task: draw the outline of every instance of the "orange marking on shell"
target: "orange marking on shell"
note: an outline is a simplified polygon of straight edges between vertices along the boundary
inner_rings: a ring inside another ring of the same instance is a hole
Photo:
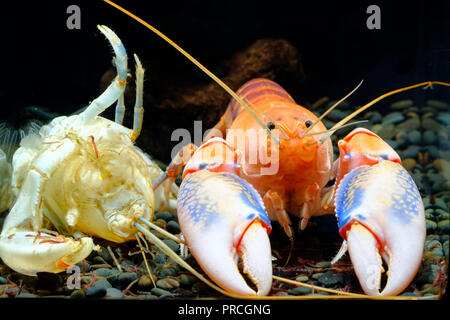
[[[38,239],[41,239],[40,244],[47,243],[65,243],[69,241],[69,239],[61,237],[57,237],[43,236],[39,236]]]
[[[95,143],[94,137],[92,135],[88,137],[90,138],[93,145],[93,146],[96,156],[97,159],[99,156],[97,147]]]
[[[70,265],[69,265],[63,262],[61,257],[58,261],[57,259],[56,265],[61,268],[67,269],[68,268],[72,266]]]

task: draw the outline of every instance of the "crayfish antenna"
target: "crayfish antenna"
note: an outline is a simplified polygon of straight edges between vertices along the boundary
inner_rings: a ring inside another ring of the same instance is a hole
[[[156,284],[154,280],[153,275],[147,261],[145,253],[144,248],[142,245],[140,240],[141,234],[142,233],[138,232],[136,234],[136,239],[141,250],[141,253],[143,257],[147,272],[152,282],[154,287],[156,288]]]
[[[198,61],[173,41],[157,29],[151,25],[127,10],[109,0],[104,0],[104,1],[122,12],[126,14],[146,27],[152,31],[168,43],[183,55],[200,69],[224,89],[228,93],[243,107],[247,110],[263,129],[265,129],[270,137],[279,145],[278,139],[271,133],[271,131],[264,123],[244,101],[228,86]]]
[[[321,115],[310,127],[306,129],[302,135],[303,136],[307,135],[308,132],[318,123],[329,113],[341,103],[354,93],[361,85],[363,82],[363,80],[361,80],[361,82],[349,93],[337,102]]]
[[[374,104],[389,96],[405,91],[413,89],[418,87],[425,86],[426,88],[431,87],[435,84],[446,86],[450,86],[450,83],[443,82],[439,81],[427,81],[421,83],[409,86],[394,90],[388,92],[382,95],[363,106],[346,117],[334,125],[330,130],[333,129],[338,128],[345,124],[352,119],[357,115],[367,109]],[[323,138],[325,140],[331,136],[335,131],[331,131],[328,135]]]
[[[309,136],[321,134],[324,134],[337,131],[337,130],[350,126],[357,124],[364,123],[368,122],[368,120],[359,120],[361,121],[357,121],[350,123],[346,124],[336,128],[333,128],[322,131],[311,133],[305,134],[305,136]],[[322,142],[324,142],[323,140]]]

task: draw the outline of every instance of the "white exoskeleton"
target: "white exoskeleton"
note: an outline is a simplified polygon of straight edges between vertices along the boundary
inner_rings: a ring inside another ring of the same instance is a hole
[[[25,274],[34,275],[38,272],[59,272],[87,257],[95,246],[90,235],[119,243],[135,238],[137,230],[133,225],[138,218],[152,220],[155,210],[175,210],[178,187],[174,184],[165,186],[153,192],[153,182],[162,174],[162,170],[145,153],[135,146],[134,142],[140,133],[143,119],[143,83],[144,71],[138,57],[134,55],[136,63],[136,99],[133,130],[122,126],[125,109],[123,96],[127,81],[127,56],[124,46],[115,33],[105,26],[98,26],[100,30],[110,42],[115,54],[114,63],[117,70],[117,76],[107,89],[82,112],[77,115],[59,117],[42,127],[39,134],[31,134],[22,139],[20,147],[15,153],[13,158],[12,191],[17,199],[5,220],[0,238],[0,257],[12,269]],[[98,115],[107,108],[117,100],[115,122]],[[76,239],[67,237],[78,231],[87,235]],[[59,234],[46,230],[51,224]]]

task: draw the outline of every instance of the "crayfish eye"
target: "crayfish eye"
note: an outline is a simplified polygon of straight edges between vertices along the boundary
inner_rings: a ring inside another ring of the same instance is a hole
[[[268,122],[267,125],[268,129],[271,130],[275,129],[275,124],[272,122]]]
[[[305,126],[308,128],[314,123],[310,120],[308,120],[305,122]]]

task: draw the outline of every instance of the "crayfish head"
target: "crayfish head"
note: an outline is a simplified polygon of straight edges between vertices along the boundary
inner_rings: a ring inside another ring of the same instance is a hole
[[[133,239],[136,231],[133,227],[134,222],[140,217],[152,220],[154,209],[154,195],[152,187],[151,173],[149,167],[143,158],[136,152],[134,148],[122,145],[118,146],[106,140],[95,139],[95,145],[90,141],[80,144],[80,148],[65,160],[64,165],[57,168],[47,183],[44,205],[47,216],[61,233],[75,230],[118,243]]]
[[[324,146],[331,147],[329,139],[323,143],[320,141],[321,135],[313,135],[318,132],[326,131],[326,127],[318,119],[314,114],[307,109],[293,103],[284,102],[264,114],[269,118],[274,120],[271,123],[275,129],[279,129],[279,134],[280,146],[279,144],[280,158],[290,159],[291,158],[303,164],[309,164],[317,158],[318,149]],[[311,134],[305,135],[309,132]]]

